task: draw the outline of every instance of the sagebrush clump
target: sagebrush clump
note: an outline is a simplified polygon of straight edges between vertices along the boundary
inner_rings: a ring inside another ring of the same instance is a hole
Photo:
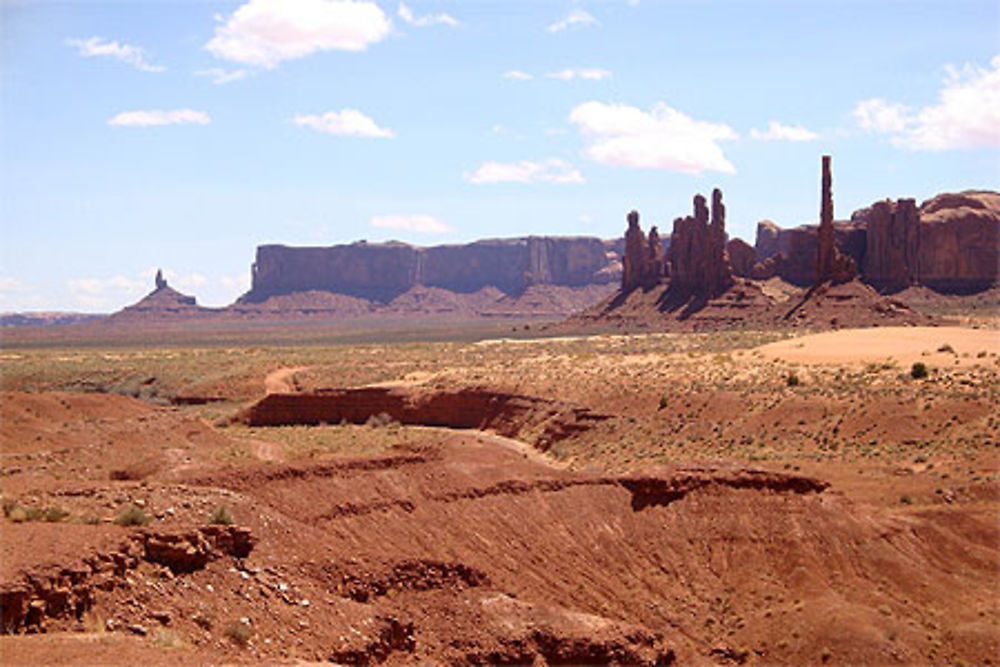
[[[140,526],[148,524],[152,520],[150,516],[145,513],[141,508],[133,504],[124,510],[115,518],[114,523],[121,526]]]
[[[209,523],[217,525],[233,525],[235,520],[228,508],[224,505],[218,505],[212,512],[209,517]]]

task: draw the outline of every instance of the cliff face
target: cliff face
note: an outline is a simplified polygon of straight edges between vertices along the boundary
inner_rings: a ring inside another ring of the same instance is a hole
[[[925,202],[918,209],[913,199],[885,200],[854,212],[850,221],[834,221],[835,246],[839,252],[852,258],[861,271],[861,280],[881,290],[891,292],[913,285],[923,285],[944,293],[967,293],[981,290],[1000,283],[1000,193],[981,191],[940,194]],[[796,285],[808,286],[813,278],[818,248],[818,227],[811,225],[782,230],[769,220],[758,223],[755,249],[757,262],[750,274],[755,278],[766,278],[776,275]]]
[[[1000,194],[992,192],[970,192],[941,194],[926,202],[918,209],[913,199],[884,200],[855,213],[854,219],[866,225],[865,281],[885,291],[896,291],[912,285],[923,285],[942,292],[974,292],[998,283],[1000,212]]]
[[[359,243],[328,247],[292,247],[268,245],[258,247],[254,265],[252,290],[240,300],[254,302],[276,295],[308,290],[322,290],[386,302],[415,286],[438,287],[456,292],[469,293],[493,286],[508,294],[518,294],[531,285],[546,284],[573,286],[612,282],[619,277],[606,269],[611,262],[603,240],[586,237],[559,238],[551,237],[529,237],[509,240],[486,240],[464,245],[451,245],[422,248],[394,242],[378,244]]]
[[[939,195],[925,202],[920,209],[920,235],[919,275],[921,283],[939,291],[969,292],[996,285],[1000,279],[1000,192],[964,192]]]
[[[804,225],[789,229],[780,229],[773,222],[763,221],[758,224],[755,246],[756,264],[750,274],[755,278],[768,278],[776,275],[795,285],[806,286],[812,285],[816,277],[816,265],[819,247],[818,225]],[[860,265],[865,255],[866,233],[864,224],[853,221],[834,221],[833,226],[835,247],[839,253],[853,259],[856,265]]]

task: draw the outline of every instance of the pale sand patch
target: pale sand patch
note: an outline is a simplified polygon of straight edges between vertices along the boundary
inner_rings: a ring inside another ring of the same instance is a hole
[[[766,358],[779,359],[788,362],[809,364],[866,363],[891,361],[906,365],[919,360],[937,366],[994,365],[1000,353],[1000,331],[957,327],[879,327],[875,328],[841,330],[798,337],[760,346],[757,350]],[[943,345],[949,345],[955,352],[939,351]],[[976,356],[983,352],[987,354],[982,357]]]

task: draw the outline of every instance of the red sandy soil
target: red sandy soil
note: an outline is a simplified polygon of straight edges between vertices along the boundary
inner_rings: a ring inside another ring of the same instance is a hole
[[[850,476],[771,471],[732,464],[655,466],[626,474],[571,471],[522,446],[473,431],[424,430],[418,440],[372,456],[334,458],[305,455],[278,462],[231,457],[236,435],[178,411],[107,395],[6,392],[2,397],[3,495],[27,508],[64,508],[71,516],[59,523],[0,521],[0,580],[5,628],[35,634],[0,637],[0,656],[5,664],[289,661],[421,663],[782,663],[786,664],[989,663],[1000,651],[996,588],[1000,562],[996,483],[949,503],[889,509],[856,499]],[[134,502],[153,518],[145,527],[118,527],[109,520]],[[221,503],[231,510],[238,527],[206,526],[208,514]],[[906,489],[910,478],[887,475],[879,483]]]

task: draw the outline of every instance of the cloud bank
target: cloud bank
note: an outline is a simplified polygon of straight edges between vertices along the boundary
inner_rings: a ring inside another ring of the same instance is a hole
[[[662,102],[657,103],[649,113],[632,106],[589,101],[572,109],[569,119],[589,142],[585,152],[590,159],[609,166],[665,170],[694,174],[710,171],[735,174],[735,168],[724,155],[720,142],[738,138],[737,133],[727,125],[696,120]]]

